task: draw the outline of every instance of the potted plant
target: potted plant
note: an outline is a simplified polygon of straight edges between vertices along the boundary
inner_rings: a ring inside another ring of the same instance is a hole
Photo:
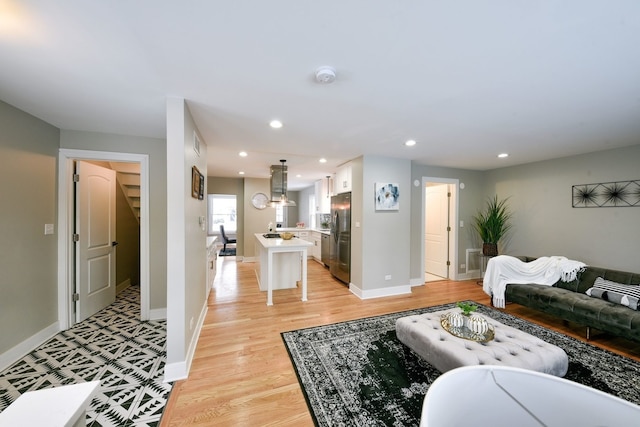
[[[483,247],[482,251],[484,256],[498,256],[498,251],[497,245],[500,240],[510,229],[512,225],[510,221],[513,216],[507,205],[507,199],[499,200],[497,194],[494,197],[487,200],[487,204],[484,210],[479,212],[474,218],[474,227],[479,234],[483,242]]]
[[[456,304],[458,308],[460,308],[461,312],[457,312],[453,311],[448,313],[448,317],[449,323],[451,327],[458,328],[466,327],[471,329],[471,313],[477,310],[477,305],[467,302],[457,302]]]
[[[457,321],[457,324],[465,327],[477,334],[485,334],[488,330],[489,327],[487,321],[483,317],[476,315],[472,315],[470,314],[477,310],[478,306],[474,304],[467,302],[457,302],[457,307],[461,309],[462,313],[456,314],[462,319]],[[451,317],[450,320],[451,323]]]
[[[456,306],[462,310],[462,315],[467,316],[468,316],[473,312],[477,310],[478,306],[467,302],[457,302]]]

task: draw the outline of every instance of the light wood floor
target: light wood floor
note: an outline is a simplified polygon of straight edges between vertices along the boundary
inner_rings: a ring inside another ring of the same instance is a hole
[[[175,383],[160,426],[313,426],[303,395],[280,334],[285,331],[468,299],[489,305],[489,298],[475,280],[462,282],[438,281],[414,288],[410,295],[368,300],[363,301],[349,292],[346,286],[334,279],[324,267],[314,261],[308,262],[308,301],[302,303],[299,289],[274,291],[274,306],[266,307],[266,293],[259,291],[252,263],[236,262],[235,257],[223,257],[218,259],[218,272],[208,302],[208,310],[188,379]],[[505,311],[583,340],[584,328],[580,327],[514,304],[509,304]],[[593,333],[591,343],[640,361],[640,343]]]

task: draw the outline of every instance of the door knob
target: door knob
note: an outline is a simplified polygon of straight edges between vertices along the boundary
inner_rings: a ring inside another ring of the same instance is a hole
[[[119,243],[117,241],[113,241],[112,244],[113,247],[117,246]]]

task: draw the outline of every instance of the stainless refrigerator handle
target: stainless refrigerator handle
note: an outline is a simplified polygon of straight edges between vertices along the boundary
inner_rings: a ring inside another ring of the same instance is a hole
[[[338,217],[338,212],[337,210],[334,214],[334,231],[333,233],[335,242],[338,242],[338,226],[337,228],[339,218]]]

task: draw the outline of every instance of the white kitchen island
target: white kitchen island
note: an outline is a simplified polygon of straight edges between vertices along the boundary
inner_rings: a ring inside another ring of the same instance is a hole
[[[307,301],[307,249],[314,243],[294,237],[290,240],[285,240],[281,238],[265,238],[262,233],[256,233],[256,253],[259,265],[256,269],[260,289],[267,292],[267,306],[273,305],[273,290],[296,288],[298,280],[302,285],[302,301]]]

